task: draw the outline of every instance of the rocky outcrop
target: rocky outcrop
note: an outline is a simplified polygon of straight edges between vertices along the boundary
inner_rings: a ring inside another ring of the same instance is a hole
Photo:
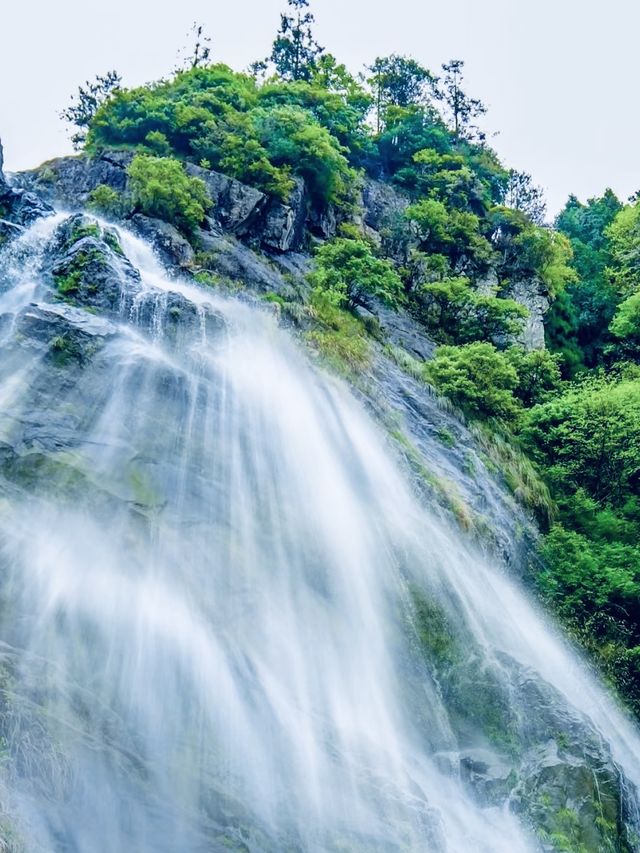
[[[545,341],[544,318],[551,305],[548,293],[542,282],[535,278],[531,278],[510,282],[503,295],[512,299],[527,309],[528,313],[521,333],[517,339],[527,351],[545,349]]]
[[[205,230],[220,234],[228,232],[266,250],[283,253],[300,250],[306,242],[307,230],[329,236],[335,233],[336,222],[332,211],[311,213],[308,197],[303,180],[297,179],[288,199],[284,201],[269,197],[260,191],[226,175],[191,164],[186,165],[188,173],[204,181],[212,201],[205,223]],[[128,183],[127,168],[133,157],[133,152],[107,151],[95,157],[78,156],[60,158],[50,161],[37,169],[21,173],[17,180],[23,190],[36,191],[44,198],[71,209],[83,208],[87,203],[93,190],[101,185],[107,185],[123,195],[123,216],[125,220],[136,213],[126,202]]]
[[[13,188],[6,179],[3,171],[4,157],[2,145],[0,140],[0,246],[7,242],[19,233],[21,228],[30,224],[41,217],[53,214],[53,209],[36,194],[22,188]]]

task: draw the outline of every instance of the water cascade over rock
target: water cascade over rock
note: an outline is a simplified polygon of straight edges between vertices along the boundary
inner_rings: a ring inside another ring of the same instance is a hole
[[[0,711],[5,849],[83,853],[206,851],[469,851],[639,850],[640,736],[498,564],[465,539],[457,528],[416,492],[387,435],[344,386],[315,369],[269,311],[168,275],[145,241],[93,219],[56,215],[39,220],[12,240],[0,256],[0,476],[1,635]]]

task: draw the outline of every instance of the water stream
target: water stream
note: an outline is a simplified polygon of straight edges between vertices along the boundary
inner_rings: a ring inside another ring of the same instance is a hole
[[[168,276],[146,243],[121,230],[123,252],[141,273],[136,288],[124,276],[121,312],[93,358],[66,383],[41,350],[22,347],[18,325],[29,305],[52,303],[52,293],[38,272],[59,217],[36,224],[6,252],[0,292],[0,441],[45,457],[26,487],[6,495],[0,505],[3,688],[8,698],[5,746],[11,760],[4,805],[16,814],[28,850],[77,853],[188,853],[208,850],[295,851],[432,851],[514,853],[541,849],[510,808],[479,802],[450,761],[463,744],[437,676],[418,654],[414,602],[416,589],[453,616],[458,654],[475,655],[508,691],[523,672],[534,672],[562,694],[567,705],[589,716],[631,781],[640,784],[640,737],[516,585],[414,494],[388,439],[344,386],[315,369],[270,313]],[[470,744],[495,749],[480,730]],[[513,715],[530,713],[514,693]]]

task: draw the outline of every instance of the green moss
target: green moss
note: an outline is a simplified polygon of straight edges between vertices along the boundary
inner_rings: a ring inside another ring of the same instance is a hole
[[[66,296],[76,293],[79,289],[82,282],[82,271],[79,269],[72,269],[69,273],[54,272],[57,290],[61,295]]]
[[[106,244],[117,254],[124,257],[124,253],[117,236],[114,232],[109,230],[105,230],[103,234],[103,239]]]
[[[432,599],[428,598],[425,593],[416,587],[411,587],[410,592],[414,625],[422,651],[428,661],[434,665],[438,671],[461,660],[462,654],[456,634],[452,624],[442,608]]]
[[[456,438],[450,431],[445,428],[439,429],[437,434],[439,439],[445,446],[450,448],[456,445]]]

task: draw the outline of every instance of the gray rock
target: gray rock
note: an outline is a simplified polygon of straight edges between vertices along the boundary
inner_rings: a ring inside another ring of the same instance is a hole
[[[218,226],[239,236],[246,236],[258,224],[261,213],[267,204],[268,200],[267,196],[259,190],[248,186],[235,179],[214,171],[204,169],[189,163],[186,168],[188,173],[203,180],[210,195],[213,205],[210,215]]]
[[[250,249],[239,241],[232,238],[203,233],[200,238],[204,267],[227,281],[258,292],[280,292],[285,285],[282,274],[268,258]]]
[[[527,309],[529,313],[525,320],[523,329],[516,341],[529,351],[545,349],[544,318],[550,307],[550,300],[543,283],[536,278],[510,282],[509,286],[503,295],[512,299]]]
[[[387,183],[367,178],[364,185],[362,195],[363,221],[365,225],[378,232],[386,225],[391,218],[402,215],[410,204],[409,198],[399,190]]]
[[[3,171],[4,161],[4,154],[1,141],[0,142],[0,218],[11,225],[26,226],[40,218],[53,213],[53,208],[35,194],[22,188],[14,188],[7,181]],[[0,231],[0,245],[12,236],[11,230],[5,225]]]
[[[195,254],[190,242],[172,225],[159,219],[147,217],[141,214],[136,214],[127,222],[133,231],[150,242],[164,263],[170,267],[179,269],[189,268],[193,265]]]
[[[297,179],[296,184],[287,202],[288,203],[272,202],[266,214],[259,238],[262,246],[280,252],[286,252],[300,249],[302,245],[304,236],[304,228],[308,213],[308,200],[304,183],[301,179]]]
[[[22,172],[16,179],[20,186],[36,191],[40,196],[72,209],[78,209],[86,204],[92,191],[104,184],[119,192],[124,193],[127,187],[127,167],[133,158],[133,152],[119,151],[109,151],[92,158],[84,155],[71,156],[54,159],[33,170]]]

